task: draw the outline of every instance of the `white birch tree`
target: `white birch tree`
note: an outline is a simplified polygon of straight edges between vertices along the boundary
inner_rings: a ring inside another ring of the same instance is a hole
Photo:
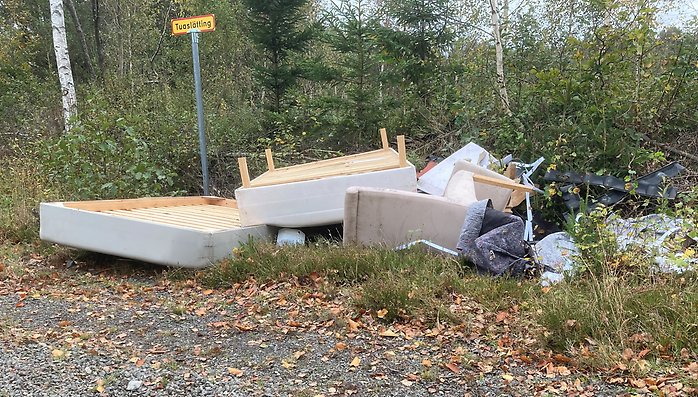
[[[52,32],[57,69],[62,92],[62,98],[63,114],[66,132],[70,132],[71,120],[77,113],[77,99],[68,49],[66,31],[65,26],[63,4],[62,0],[49,0],[51,13]]]
[[[498,93],[503,108],[508,115],[512,115],[509,102],[504,71],[503,50],[501,34],[500,18],[497,0],[489,0],[491,11],[491,22],[495,44],[496,62],[496,69]]]

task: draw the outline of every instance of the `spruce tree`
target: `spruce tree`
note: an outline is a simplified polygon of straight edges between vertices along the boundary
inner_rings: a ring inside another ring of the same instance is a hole
[[[367,0],[343,0],[332,8],[332,14],[328,15],[329,27],[329,43],[340,55],[337,61],[338,78],[345,89],[345,99],[343,106],[346,110],[342,118],[342,125],[349,129],[355,144],[360,144],[363,133],[373,137],[378,128],[378,121],[380,117],[380,104],[378,99],[380,51],[378,44],[375,38],[379,23],[375,9],[369,5]]]
[[[305,52],[314,36],[315,27],[309,20],[307,12],[309,0],[243,0],[249,12],[251,22],[250,33],[253,39],[263,52],[266,60],[265,64],[256,66],[258,80],[270,94],[269,109],[276,113],[282,112],[284,96],[289,89],[295,86],[299,77],[304,73],[295,55]]]

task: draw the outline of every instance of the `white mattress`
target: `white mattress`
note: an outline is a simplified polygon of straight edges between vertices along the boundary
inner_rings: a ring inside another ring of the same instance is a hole
[[[318,226],[341,223],[343,221],[345,192],[347,188],[354,186],[381,188],[389,188],[406,191],[416,191],[416,175],[414,166],[408,163],[406,167],[349,175],[341,175],[318,179],[273,185],[236,189],[235,195],[242,225],[264,224],[281,227],[303,227]]]
[[[220,229],[193,228],[140,219],[136,219],[107,213],[66,207],[63,202],[40,203],[40,236],[42,240],[87,250],[164,265],[188,268],[199,268],[204,267],[230,256],[233,248],[248,242],[250,238],[263,241],[270,240],[274,233],[273,229],[263,225],[237,228],[231,227]]]

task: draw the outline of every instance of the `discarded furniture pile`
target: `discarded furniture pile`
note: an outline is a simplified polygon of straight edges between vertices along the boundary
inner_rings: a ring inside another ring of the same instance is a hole
[[[571,258],[575,252],[574,242],[563,232],[550,235],[535,243],[531,195],[542,191],[533,185],[532,178],[545,158],[529,164],[512,161],[511,155],[499,161],[479,145],[470,143],[441,161],[433,161],[419,173],[407,159],[404,136],[397,136],[397,152],[390,147],[385,129],[380,129],[382,147],[377,150],[319,161],[276,168],[271,149],[266,150],[267,171],[251,180],[246,158],[237,159],[243,185],[235,190],[235,200],[212,197],[157,198],[53,203],[41,203],[41,239],[70,246],[164,265],[197,268],[207,266],[228,256],[232,249],[251,240],[271,242],[276,234],[278,244],[304,243],[302,228],[342,224],[344,245],[382,246],[397,250],[418,245],[449,255],[461,256],[483,274],[521,276],[542,274],[546,283],[559,281],[573,266]],[[684,168],[675,163],[638,179],[633,185],[617,178],[549,170],[543,179],[563,184],[563,199],[572,214],[579,212],[582,201],[576,185],[598,186],[606,190],[597,203],[609,205],[622,201],[628,194],[674,199],[677,190],[667,184],[668,178],[677,175]],[[525,217],[514,215],[512,209],[525,202]],[[505,169],[503,175],[492,169]]]

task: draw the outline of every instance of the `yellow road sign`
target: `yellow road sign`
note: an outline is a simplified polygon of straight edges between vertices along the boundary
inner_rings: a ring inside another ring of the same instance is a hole
[[[215,16],[212,14],[183,18],[171,19],[172,35],[183,35],[189,33],[193,30],[200,32],[211,32],[215,30]]]

